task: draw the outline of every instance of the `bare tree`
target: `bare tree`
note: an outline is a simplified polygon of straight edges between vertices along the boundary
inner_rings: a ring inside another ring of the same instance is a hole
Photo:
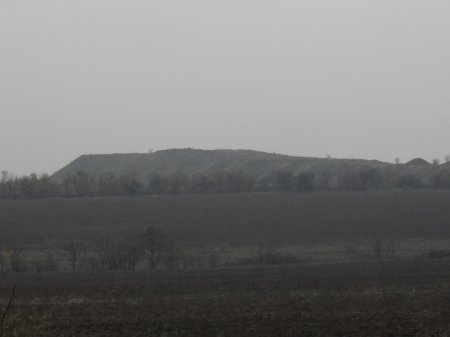
[[[67,193],[75,194],[73,195],[78,197],[85,196],[91,196],[94,194],[95,180],[89,173],[82,171],[78,171],[74,174],[71,174],[63,180],[63,184],[65,187]]]
[[[151,269],[155,269],[158,265],[165,254],[170,254],[174,249],[174,244],[171,238],[166,235],[160,231],[152,227],[148,227],[143,237],[145,248],[147,252],[147,257],[149,261]]]
[[[63,244],[63,249],[67,252],[69,256],[69,260],[72,270],[75,271],[78,269],[80,269],[85,255],[85,250],[81,242],[77,240],[74,239]]]
[[[103,237],[95,242],[94,249],[98,259],[99,265],[98,264],[99,269],[105,269],[107,268],[109,264],[112,242],[110,238],[108,237]]]
[[[57,268],[57,263],[54,254],[50,251],[45,251],[44,270],[47,271],[55,271]]]
[[[128,244],[123,247],[124,251],[124,255],[125,267],[128,270],[135,270],[137,264],[141,259],[143,256],[143,251],[141,246],[136,244]]]
[[[94,266],[99,269],[118,270],[134,270],[137,264],[143,256],[143,250],[140,242],[126,240],[119,241],[106,237],[96,241],[94,245],[94,251],[97,256],[98,262],[99,263]]]

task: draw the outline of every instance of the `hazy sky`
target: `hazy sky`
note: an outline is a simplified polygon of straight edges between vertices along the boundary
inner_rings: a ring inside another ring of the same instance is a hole
[[[244,148],[306,156],[356,157],[392,161],[398,156],[404,161],[414,157],[441,158],[450,153],[450,0],[294,0],[290,1],[242,0],[26,0],[0,0],[0,168],[20,173],[55,171],[79,155],[87,153],[142,152],[176,147],[211,148]]]

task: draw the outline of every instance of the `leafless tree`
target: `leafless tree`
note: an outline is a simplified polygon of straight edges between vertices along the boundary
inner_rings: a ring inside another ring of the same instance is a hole
[[[72,270],[73,271],[77,271],[75,270],[80,269],[86,252],[84,248],[82,243],[78,240],[74,239],[67,242],[63,244],[63,249],[67,252],[69,256],[69,260]]]
[[[112,240],[108,237],[103,237],[95,242],[94,246],[95,252],[97,256],[99,265],[98,264],[99,269],[106,269],[108,266],[108,262],[110,258],[111,248],[112,244]]]
[[[149,261],[151,269],[155,269],[158,265],[165,254],[170,254],[174,249],[174,243],[170,237],[158,230],[152,227],[148,227],[143,237],[145,248],[147,252],[147,257]]]
[[[45,256],[44,267],[45,271],[55,271],[57,268],[57,263],[54,254],[50,251],[45,251]]]
[[[134,240],[128,241],[121,241],[113,240],[109,237],[105,237],[96,241],[94,247],[94,251],[98,259],[98,264],[96,267],[100,269],[117,270],[134,270],[137,264],[143,256],[143,250],[140,244]]]

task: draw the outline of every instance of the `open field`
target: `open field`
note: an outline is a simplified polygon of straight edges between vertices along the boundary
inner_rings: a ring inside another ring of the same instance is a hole
[[[343,192],[313,193],[282,193],[217,195],[96,198],[24,200],[0,200],[0,239],[2,243],[19,243],[31,245],[43,245],[52,240],[59,240],[74,236],[89,239],[95,236],[107,234],[129,237],[140,235],[149,225],[165,230],[183,244],[205,245],[223,243],[248,245],[254,242],[255,235],[264,231],[275,237],[279,245],[286,245],[331,240],[354,239],[371,239],[378,236],[402,239],[450,239],[450,191],[424,191]]]
[[[416,336],[437,337],[448,336],[450,329],[450,265],[449,261],[409,260],[385,263],[382,271],[376,263],[357,263],[272,267],[218,270],[96,273],[23,273],[2,275],[0,287],[1,302],[5,305],[13,283],[18,285],[13,307],[7,316],[5,336],[234,336],[381,336]]]
[[[0,245],[3,271],[0,275],[0,307],[5,308],[13,285],[18,285],[12,308],[6,316],[3,336],[259,336],[405,336],[443,337],[450,335],[450,191],[392,191],[388,192],[285,194],[251,194],[163,197],[57,199],[37,200],[0,200]],[[162,265],[151,272],[145,263],[139,264],[134,272],[97,270],[87,263],[71,272],[61,243],[76,238],[88,248],[88,258],[95,258],[95,241],[106,236],[126,241],[138,240],[149,225],[167,233],[175,242],[183,259],[191,258],[191,264],[174,266]],[[30,266],[42,252],[51,252],[59,267],[48,272],[28,272],[41,269],[25,268],[16,273],[8,269],[7,256],[12,260],[11,247],[21,247]],[[257,263],[257,247],[262,237],[275,255],[277,263]],[[218,258],[214,265],[208,257]]]
[[[170,196],[25,200],[0,200],[0,249],[18,245],[36,256],[35,252],[53,250],[56,255],[62,256],[61,243],[74,238],[89,245],[103,237],[119,238],[124,241],[138,240],[149,225],[162,230],[172,238],[183,254],[195,256],[218,256],[223,263],[232,263],[236,260],[255,256],[255,248],[261,238],[270,238],[270,243],[277,252],[305,262],[318,262],[354,260],[368,260],[373,254],[373,243],[378,239],[393,246],[396,257],[405,258],[426,256],[431,250],[445,250],[450,248],[450,191],[423,191],[296,193],[238,194],[232,195]]]

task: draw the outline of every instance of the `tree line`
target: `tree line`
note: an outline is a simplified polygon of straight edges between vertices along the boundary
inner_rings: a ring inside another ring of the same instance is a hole
[[[83,171],[71,174],[61,181],[56,181],[46,174],[32,174],[19,177],[3,170],[0,179],[0,198],[19,199],[47,198],[56,197],[88,197],[151,195],[208,194],[264,192],[282,191],[293,192],[334,191],[353,191],[394,189],[398,188],[405,189],[450,189],[450,170],[434,170],[423,176],[401,172],[392,167],[355,167],[347,166],[336,170],[323,170],[319,172],[306,171],[295,174],[289,171],[281,170],[265,178],[257,179],[252,176],[241,171],[229,172],[218,172],[188,176],[184,174],[163,175],[153,174],[144,179],[136,174],[131,172],[121,175],[110,172],[96,175],[91,175]]]
[[[0,247],[0,272],[10,271],[15,272],[32,271],[43,272],[47,271],[70,270],[74,271],[83,270],[91,270],[95,271],[106,270],[110,271],[125,270],[134,271],[139,263],[142,268],[156,269],[161,267],[166,269],[193,268],[193,263],[189,264],[191,256],[183,254],[169,235],[163,231],[150,226],[145,232],[138,237],[125,240],[106,236],[98,238],[91,242],[82,241],[76,238],[63,241],[44,251],[27,251],[24,247],[15,245]]]

